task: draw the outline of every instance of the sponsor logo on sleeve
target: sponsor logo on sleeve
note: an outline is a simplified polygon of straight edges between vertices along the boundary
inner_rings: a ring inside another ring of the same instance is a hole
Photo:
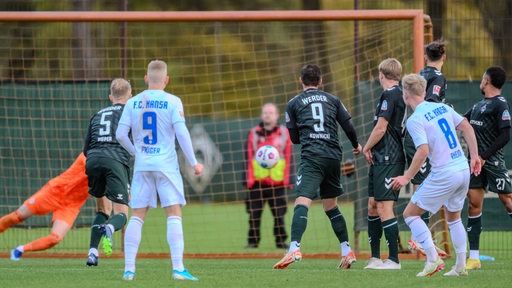
[[[510,115],[508,110],[504,110],[502,114],[502,120],[510,120]]]
[[[438,95],[438,97],[441,90],[441,87],[437,85],[434,85],[433,88],[433,94]]]
[[[382,102],[381,109],[381,110],[386,111],[388,107],[387,100],[385,100]]]

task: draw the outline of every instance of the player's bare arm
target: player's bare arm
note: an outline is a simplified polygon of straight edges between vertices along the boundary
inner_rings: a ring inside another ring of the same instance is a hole
[[[358,155],[362,152],[362,148],[361,143],[360,145],[359,143],[357,148],[353,148],[352,152],[353,152],[354,155]]]
[[[373,154],[371,150],[382,138],[385,134],[387,129],[388,123],[388,121],[383,117],[379,117],[377,122],[370,135],[362,151],[365,158],[369,164],[373,164]]]

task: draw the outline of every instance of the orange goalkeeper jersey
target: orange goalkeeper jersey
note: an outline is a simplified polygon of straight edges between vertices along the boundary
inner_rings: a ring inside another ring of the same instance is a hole
[[[52,188],[50,193],[58,199],[60,203],[77,204],[82,205],[88,197],[88,180],[85,169],[86,158],[83,153],[80,153],[74,162],[66,171],[49,181],[48,183]]]

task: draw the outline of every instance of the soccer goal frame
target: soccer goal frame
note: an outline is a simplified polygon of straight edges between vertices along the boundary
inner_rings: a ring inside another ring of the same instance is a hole
[[[413,24],[414,72],[418,72],[423,68],[424,24],[424,17],[423,10],[414,9],[402,10],[317,10],[311,11],[305,10],[283,11],[183,11],[167,11],[135,12],[129,11],[95,12],[90,11],[78,12],[0,12],[0,20],[4,22],[15,21],[40,22],[54,22],[58,21],[67,22],[155,22],[159,21],[182,22],[194,21],[198,22],[213,21],[325,21],[332,20],[336,21],[353,20],[411,20]]]
[[[149,11],[145,12],[123,11],[79,11],[54,12],[50,11],[32,12],[0,12],[0,22],[117,22],[121,23],[126,22],[208,22],[221,21],[225,22],[234,21],[322,21],[395,20],[407,20],[412,22],[413,62],[413,72],[418,73],[424,66],[424,49],[426,20],[423,10],[350,10],[280,11],[182,11],[178,12],[168,11]],[[222,254],[206,253],[212,257],[222,257]],[[282,255],[265,254],[264,256],[277,258]],[[330,257],[333,255],[316,255],[323,258]],[[254,258],[262,257],[262,254],[253,254]],[[166,254],[152,256],[169,257]],[[234,257],[229,255],[223,255],[227,257]],[[196,257],[203,257],[201,254]]]

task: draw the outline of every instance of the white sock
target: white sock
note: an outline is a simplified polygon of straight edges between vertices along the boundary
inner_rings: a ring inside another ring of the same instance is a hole
[[[21,246],[16,247],[17,250],[23,253],[24,251],[24,247],[23,249],[24,245],[19,245]]]
[[[176,270],[180,272],[184,270],[183,260],[184,246],[184,241],[182,225],[182,221],[181,217],[177,216],[171,216],[167,218],[167,240],[170,247],[171,258],[172,262],[173,270]]]
[[[125,233],[124,243],[125,255],[125,271],[135,272],[135,262],[140,242],[141,242],[141,234],[142,228],[144,221],[138,217],[132,216],[129,221]]]
[[[405,222],[409,227],[411,231],[411,235],[413,240],[415,240],[420,243],[424,250],[425,250],[427,261],[431,262],[435,262],[438,256],[434,245],[431,233],[427,226],[420,216],[413,216],[405,218]]]
[[[467,239],[466,232],[462,223],[461,218],[452,222],[447,222],[450,232],[452,242],[457,256],[456,259],[456,269],[459,271],[465,269],[466,263]]]
[[[290,246],[288,252],[288,253],[292,253],[298,250],[300,250],[300,243],[299,243],[296,241],[292,241],[290,242]]]
[[[97,257],[99,256],[98,251],[96,248],[90,248],[89,253],[87,254],[92,254],[96,256]]]
[[[469,258],[479,260],[479,250],[470,250],[470,253]]]
[[[350,247],[348,242],[346,241],[345,241],[340,244],[341,248],[341,254],[343,258],[345,256],[352,251]]]
[[[456,253],[456,262],[455,266],[457,271],[461,271],[465,270],[466,266],[466,256],[467,252],[462,252],[460,253]]]
[[[108,230],[109,228],[112,235],[115,231],[115,227],[111,224],[107,224],[106,227]]]

